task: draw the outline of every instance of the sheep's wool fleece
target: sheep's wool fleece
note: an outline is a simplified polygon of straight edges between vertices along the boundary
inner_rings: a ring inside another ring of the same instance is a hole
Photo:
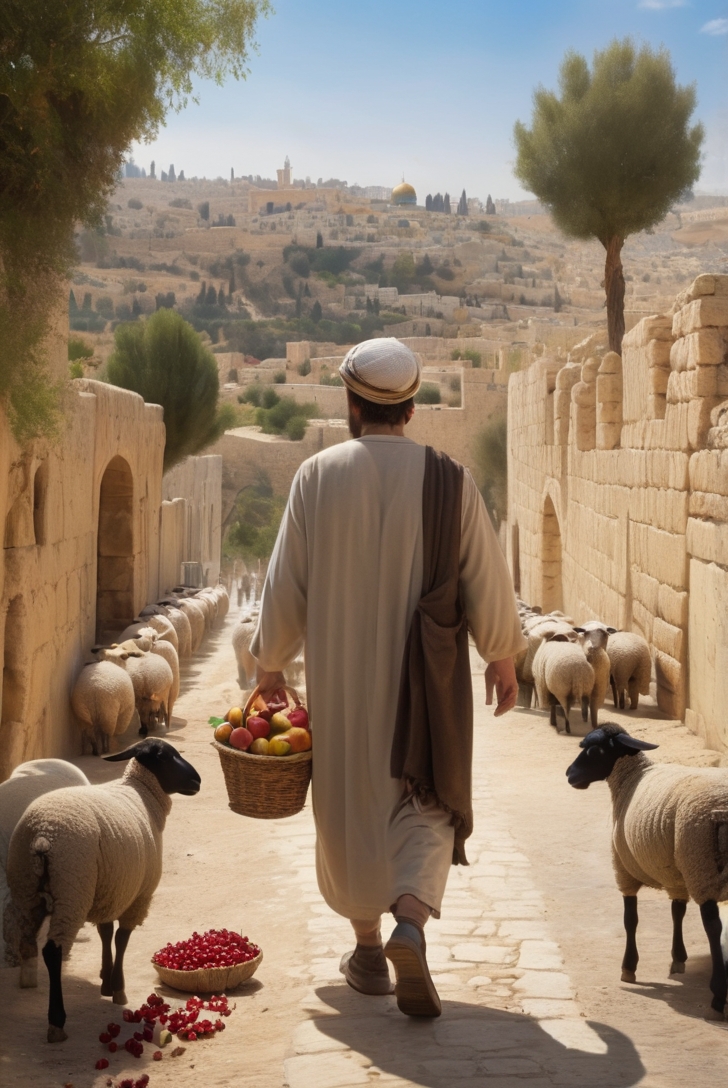
[[[375,920],[404,893],[414,894],[438,914],[452,857],[453,829],[445,812],[411,798],[403,800],[403,784],[389,775],[403,653],[413,614],[421,592],[423,571],[422,508],[425,448],[401,436],[375,435],[339,444],[307,460],[296,474],[263,591],[259,624],[251,649],[265,671],[284,670],[305,645],[307,690],[314,740],[313,804],[317,833],[317,873],[321,892],[331,908],[350,919]],[[524,645],[507,567],[480,495],[469,473],[465,473],[462,505],[461,578],[466,614],[478,651],[486,661],[503,659]]]
[[[636,895],[641,886],[664,888],[672,899],[693,899],[700,904],[711,898],[721,902],[728,899],[728,850],[718,828],[728,825],[728,771],[723,768],[690,768],[677,765],[653,763],[647,756],[638,755],[619,759],[608,780],[613,800],[613,860],[617,884],[623,895]]]
[[[144,921],[162,869],[162,833],[172,803],[152,773],[132,758],[120,780],[99,786],[66,788],[41,797],[26,810],[11,839],[8,858],[8,882],[14,903],[26,914],[38,899],[45,858],[48,870],[47,885],[43,888],[51,913],[48,938],[61,945],[66,955],[85,921],[95,924],[117,920],[125,928],[133,928]]]

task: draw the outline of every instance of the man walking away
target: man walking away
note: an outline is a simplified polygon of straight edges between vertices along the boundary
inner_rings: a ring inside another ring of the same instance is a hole
[[[512,657],[524,645],[508,569],[481,497],[470,474],[452,460],[404,437],[422,375],[418,357],[393,337],[359,343],[347,355],[339,371],[347,388],[351,440],[325,450],[305,461],[296,474],[268,570],[258,627],[251,649],[259,664],[259,683],[266,694],[283,684],[282,670],[305,648],[308,701],[314,735],[313,809],[317,833],[316,857],[319,888],[329,907],[352,921],[356,949],[343,957],[341,969],[349,985],[365,994],[392,993],[386,957],[394,963],[398,1008],[413,1016],[439,1016],[440,1002],[427,968],[424,926],[431,914],[438,918],[450,864],[464,860],[463,841],[471,830],[470,769],[472,737],[472,694],[467,657],[467,630],[486,663],[487,703],[495,687],[499,715],[514,707],[517,688]],[[392,910],[398,923],[384,950],[380,930],[381,914]]]

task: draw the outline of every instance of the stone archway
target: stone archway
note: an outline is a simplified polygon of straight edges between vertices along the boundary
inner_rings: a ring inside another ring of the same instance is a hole
[[[131,622],[134,616],[133,479],[130,467],[122,457],[116,456],[109,462],[100,484],[97,555],[96,639],[103,642],[109,634],[117,632]]]
[[[560,526],[552,499],[548,494],[544,501],[542,524],[541,555],[542,565],[541,604],[544,613],[555,609],[563,610],[562,563],[562,546]]]

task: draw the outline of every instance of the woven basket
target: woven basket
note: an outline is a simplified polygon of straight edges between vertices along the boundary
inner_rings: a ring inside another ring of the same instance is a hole
[[[213,740],[212,744],[218,752],[228,793],[230,809],[238,814],[258,819],[276,819],[292,816],[303,810],[312,773],[312,750],[282,757],[249,754]],[[300,696],[291,688],[285,688],[296,705],[301,705]],[[259,693],[258,687],[250,695],[245,708],[245,714]]]
[[[231,989],[252,977],[263,959],[262,950],[254,959],[233,966],[185,971],[168,968],[160,965],[152,959],[152,963],[162,982],[175,989],[189,993],[210,993],[219,994],[226,990]]]

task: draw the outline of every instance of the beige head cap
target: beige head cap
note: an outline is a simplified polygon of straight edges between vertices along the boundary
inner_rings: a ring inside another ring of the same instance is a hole
[[[346,355],[338,370],[347,388],[364,399],[380,404],[395,404],[404,402],[415,395],[421,383],[421,363],[417,356],[396,338],[388,337],[368,340],[354,346]]]

